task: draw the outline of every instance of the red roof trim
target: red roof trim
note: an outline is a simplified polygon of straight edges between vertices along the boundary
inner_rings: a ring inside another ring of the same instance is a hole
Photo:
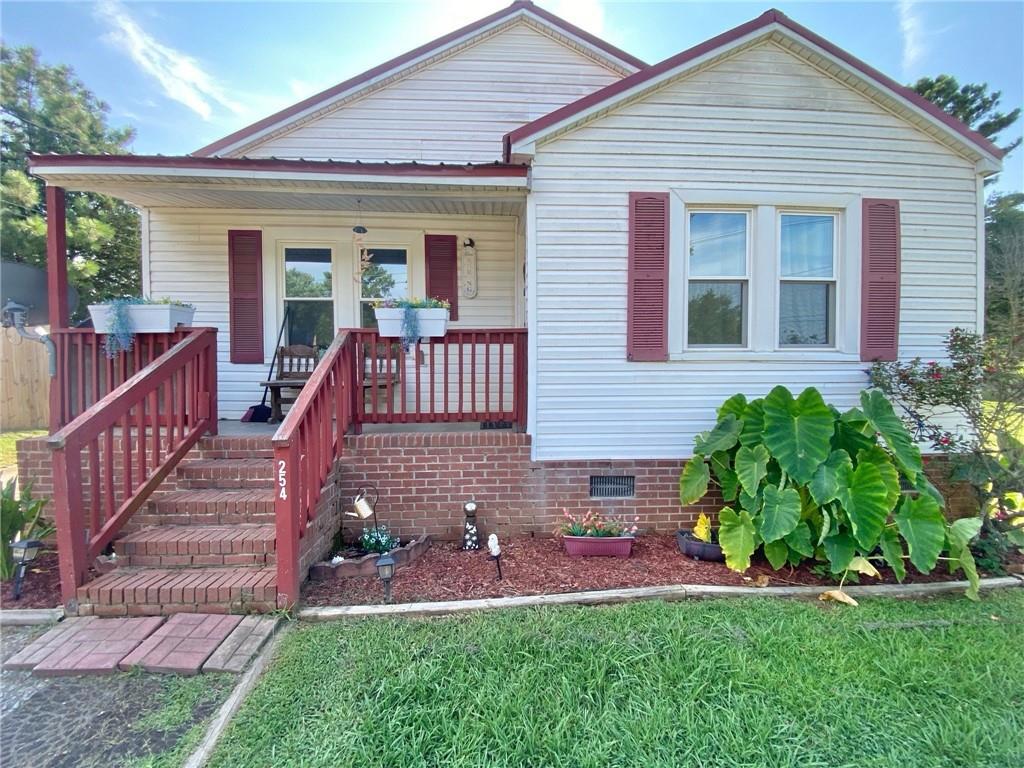
[[[194,156],[209,156],[337,95],[410,62],[432,51],[443,48],[459,38],[513,15],[521,10],[525,10],[570,34],[583,40],[613,57],[641,69],[647,67],[646,63],[591,34],[536,6],[529,0],[517,0],[509,6],[405,53],[249,125],[193,152]]]
[[[377,163],[249,158],[233,158],[150,155],[87,155],[81,154],[67,155],[29,154],[29,170],[57,167],[106,167],[113,166],[171,168],[205,170],[285,171],[363,175],[423,176],[456,176],[476,178],[501,177],[527,177],[527,166],[500,163],[473,165],[402,163]]]
[[[622,79],[520,127],[504,136],[504,158],[509,160],[512,143],[532,135],[658,76],[774,23],[781,25],[837,58],[886,89],[907,100],[986,152],[1000,159],[1005,153],[989,140],[912,90],[896,82],[856,57],[794,21],[778,10],[770,9],[760,16],[634,74]]]

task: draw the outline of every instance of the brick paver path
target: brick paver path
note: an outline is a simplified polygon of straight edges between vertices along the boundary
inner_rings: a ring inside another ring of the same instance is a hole
[[[205,661],[242,621],[242,615],[228,615],[179,613],[173,616],[161,627],[131,652],[121,658],[120,669],[140,667],[152,672],[166,672],[187,675],[197,674]]]
[[[255,655],[273,632],[277,619],[272,617],[251,615],[246,616],[203,665],[203,672],[241,672]]]
[[[31,668],[34,674],[45,676],[100,674],[110,674],[116,671],[120,661],[134,650],[164,622],[162,617],[101,620],[87,617],[67,620],[49,631],[5,663],[5,667],[17,669]]]

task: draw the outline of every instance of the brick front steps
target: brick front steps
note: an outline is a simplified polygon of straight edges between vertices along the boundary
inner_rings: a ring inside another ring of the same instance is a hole
[[[273,487],[273,464],[271,459],[263,458],[236,458],[232,459],[195,459],[183,461],[177,471],[177,487],[186,489],[217,488],[223,489],[236,488],[252,489]]]
[[[205,488],[180,490],[159,494],[150,501],[146,510],[138,512],[132,520],[139,526],[154,525],[215,525],[270,524],[274,523],[274,490],[270,488],[238,489]]]
[[[78,588],[79,615],[114,616],[135,616],[166,615],[185,612],[230,613],[269,612],[276,608],[277,587],[275,567],[238,567],[161,568],[119,568]]]
[[[118,540],[115,546],[119,566],[205,566],[266,565],[275,563],[275,526],[271,524],[259,525],[213,526],[171,525],[145,528]]]

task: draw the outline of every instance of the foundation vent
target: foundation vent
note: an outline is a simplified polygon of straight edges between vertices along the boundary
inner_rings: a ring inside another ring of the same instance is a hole
[[[589,476],[589,494],[591,498],[623,498],[635,496],[635,477],[630,475],[616,476]]]

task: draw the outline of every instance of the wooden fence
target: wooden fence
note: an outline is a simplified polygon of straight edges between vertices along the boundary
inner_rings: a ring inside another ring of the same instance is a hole
[[[7,431],[47,428],[49,421],[49,408],[48,399],[50,382],[46,349],[44,345],[17,336],[13,329],[3,329],[0,333],[0,429]]]

